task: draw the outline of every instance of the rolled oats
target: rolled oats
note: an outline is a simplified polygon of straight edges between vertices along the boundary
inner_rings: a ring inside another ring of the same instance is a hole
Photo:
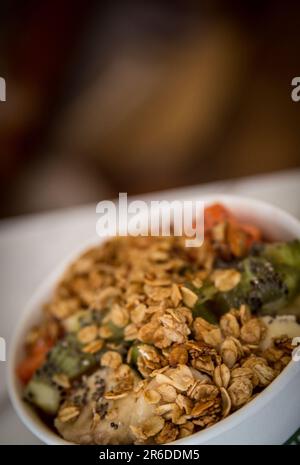
[[[214,325],[213,325],[201,317],[197,317],[194,319],[193,326],[193,330],[195,337],[196,340],[199,341],[203,340],[203,333],[206,333],[218,328]]]
[[[212,273],[211,278],[215,285],[217,289],[221,291],[222,292],[226,292],[232,289],[236,286],[237,286],[240,281],[241,277],[240,273],[237,270],[233,269],[219,269],[221,270],[216,270]]]
[[[211,401],[198,402],[194,407],[191,413],[191,416],[196,418],[199,417],[208,412],[208,411],[214,404],[214,400],[209,400]]]
[[[184,345],[179,345],[173,347],[169,354],[169,362],[170,366],[175,367],[179,364],[185,365],[188,361],[188,352]]]
[[[183,411],[188,415],[190,414],[193,406],[193,402],[187,397],[181,394],[179,394],[176,399],[176,402],[179,408]]]
[[[229,394],[227,390],[223,387],[221,387],[220,390],[222,402],[222,417],[226,417],[230,412],[232,403],[231,404],[231,399]]]
[[[156,404],[161,400],[161,396],[159,392],[153,389],[149,390],[146,390],[144,393],[144,397],[147,403],[152,404]]]
[[[239,338],[240,334],[240,327],[237,319],[234,315],[230,313],[227,313],[221,317],[220,322],[220,326],[221,330],[225,337],[228,336],[232,336],[236,338]]]
[[[243,325],[241,329],[241,339],[245,342],[251,344],[259,344],[260,342],[263,338],[266,332],[266,327],[264,323],[260,319],[256,318],[252,318],[244,324]]]
[[[178,428],[170,422],[166,422],[164,426],[160,432],[155,436],[155,443],[160,444],[166,444],[164,443],[175,441],[179,433]]]
[[[45,334],[52,340],[56,340],[62,327],[61,322],[76,312],[95,311],[92,322],[79,330],[76,336],[85,353],[95,354],[106,348],[100,360],[107,373],[113,373],[113,381],[103,395],[107,402],[106,420],[116,422],[119,414],[113,401],[124,398],[131,393],[147,403],[147,410],[156,412],[145,421],[129,426],[138,443],[152,443],[161,444],[181,438],[214,424],[251,400],[277,376],[290,360],[293,348],[290,337],[284,336],[275,338],[272,346],[262,349],[266,328],[261,319],[252,316],[249,307],[245,305],[232,309],[221,317],[218,324],[212,324],[203,318],[195,316],[193,309],[198,300],[203,285],[213,282],[218,291],[228,292],[240,283],[241,273],[235,269],[213,269],[219,251],[222,259],[233,251],[232,244],[227,244],[227,226],[223,223],[214,228],[212,233],[216,243],[205,240],[202,248],[185,249],[183,238],[117,238],[87,252],[68,269],[57,289],[52,301],[45,308],[47,323],[44,328],[34,328],[27,341],[29,346]],[[77,406],[65,403],[59,410],[58,419],[66,423],[77,419],[81,412]],[[65,374],[56,373],[51,380],[66,391],[72,386]],[[95,403],[91,417],[91,432],[98,429],[101,419]],[[134,367],[145,379],[139,382],[130,365]],[[236,242],[235,251],[241,252]]]
[[[180,426],[179,431],[179,438],[184,438],[190,435],[194,432],[194,425],[192,421],[187,421],[187,422]]]
[[[146,313],[146,308],[147,308],[145,304],[139,303],[130,313],[130,317],[132,322],[135,324],[140,324],[144,321]]]
[[[124,307],[122,307],[118,304],[114,304],[111,309],[110,316],[110,318],[114,325],[121,328],[125,327],[128,323],[129,321],[129,317],[128,310]]]
[[[207,344],[211,346],[216,349],[220,349],[219,348],[222,343],[224,338],[223,338],[221,330],[218,328],[205,332],[202,333],[203,341]]]
[[[233,408],[239,408],[250,400],[252,393],[253,387],[251,381],[247,378],[241,377],[243,378],[237,378],[233,380],[229,387],[227,391],[230,397]]]
[[[59,386],[60,386],[65,389],[69,389],[71,386],[71,384],[69,378],[63,373],[56,373],[58,374],[54,374],[52,378],[52,381]]]
[[[193,308],[196,303],[198,299],[198,296],[192,291],[190,289],[183,286],[182,288],[181,286],[181,290],[183,302],[187,307],[192,308]]]
[[[160,432],[163,428],[165,423],[164,419],[160,416],[154,415],[141,424],[143,425],[135,426],[130,426],[131,429],[133,433],[137,438],[137,439],[141,439],[144,440],[154,436]]]
[[[230,368],[232,368],[238,360],[243,354],[243,351],[242,346],[238,339],[235,338],[231,336],[232,337],[227,337],[221,345],[221,350],[220,348],[221,355],[225,364]]]
[[[267,386],[274,379],[276,375],[276,373],[272,368],[268,366],[266,359],[262,358],[263,357],[250,356],[243,364],[244,369],[245,368],[250,368],[255,376],[256,376],[258,380],[258,384],[263,387]]]
[[[82,349],[83,352],[93,354],[101,350],[103,346],[104,342],[102,340],[98,339],[96,340],[91,342],[84,346]]]
[[[175,308],[178,306],[182,299],[182,296],[178,285],[176,284],[172,284],[171,295],[171,299],[173,304]]]
[[[222,364],[217,366],[214,371],[213,375],[213,379],[216,385],[221,388],[221,387],[226,388],[228,387],[231,376],[230,370],[226,364],[222,363]]]
[[[59,410],[58,415],[59,420],[63,423],[67,423],[68,422],[74,420],[80,415],[80,411],[78,407],[74,406],[66,406],[64,407],[63,407]]]
[[[82,328],[78,331],[77,338],[81,344],[87,344],[95,340],[98,334],[98,327],[95,325],[90,325]]]
[[[219,392],[219,388],[211,384],[205,384],[201,381],[196,381],[192,387],[188,392],[188,396],[192,399],[198,401],[205,401],[214,399],[218,396]]]
[[[113,351],[107,351],[106,353],[102,355],[101,360],[101,365],[104,366],[114,369],[118,368],[122,363],[122,359],[121,355],[117,352]]]
[[[164,402],[169,403],[175,402],[175,401],[177,397],[177,392],[175,388],[172,385],[168,384],[162,384],[157,387],[157,390],[161,397]]]

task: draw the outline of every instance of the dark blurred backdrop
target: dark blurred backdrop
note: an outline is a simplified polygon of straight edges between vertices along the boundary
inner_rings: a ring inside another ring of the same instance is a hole
[[[291,79],[300,75],[300,6],[299,2],[265,1],[159,1],[31,0],[26,1],[2,0],[0,8],[0,75],[6,79],[8,101],[0,103],[0,169],[1,217],[79,204],[115,196],[120,191],[136,194],[150,191],[300,166],[300,105],[291,100]]]

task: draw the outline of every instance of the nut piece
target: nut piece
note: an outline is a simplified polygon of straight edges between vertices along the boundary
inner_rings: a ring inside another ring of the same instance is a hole
[[[75,406],[68,406],[61,408],[58,414],[58,419],[63,423],[70,422],[68,421],[74,420],[79,416],[80,412],[79,408]]]

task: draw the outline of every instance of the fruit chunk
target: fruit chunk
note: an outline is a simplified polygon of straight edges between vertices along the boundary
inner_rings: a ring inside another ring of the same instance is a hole
[[[26,388],[25,393],[25,399],[46,413],[50,415],[55,415],[59,407],[61,399],[61,393],[58,387],[53,383],[49,380],[34,376],[29,383]]]

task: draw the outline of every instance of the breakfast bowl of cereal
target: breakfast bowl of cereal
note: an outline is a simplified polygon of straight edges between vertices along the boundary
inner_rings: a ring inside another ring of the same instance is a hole
[[[18,323],[10,349],[8,381],[11,400],[18,414],[27,427],[46,444],[281,444],[299,427],[300,411],[300,365],[293,356],[296,349],[295,341],[300,335],[300,223],[288,214],[274,207],[259,201],[232,196],[218,195],[203,198],[206,206],[204,215],[205,235],[203,244],[198,247],[186,247],[185,237],[115,237],[95,244],[62,263],[37,291]]]

